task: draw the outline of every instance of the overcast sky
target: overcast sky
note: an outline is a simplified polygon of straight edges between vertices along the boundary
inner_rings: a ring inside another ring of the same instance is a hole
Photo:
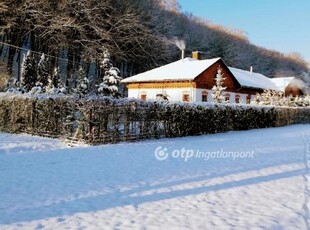
[[[183,11],[208,19],[213,23],[244,31],[252,43],[259,46],[279,51],[285,53],[297,52],[310,63],[310,0],[224,0],[179,0]]]

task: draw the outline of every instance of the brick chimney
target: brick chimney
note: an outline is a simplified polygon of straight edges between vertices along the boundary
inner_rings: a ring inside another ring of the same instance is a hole
[[[201,52],[197,51],[193,51],[192,54],[192,58],[196,60],[201,60],[202,54]]]

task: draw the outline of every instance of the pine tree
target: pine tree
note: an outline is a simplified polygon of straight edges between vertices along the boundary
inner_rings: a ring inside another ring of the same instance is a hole
[[[216,103],[221,103],[225,101],[225,97],[223,95],[224,89],[225,91],[227,87],[224,87],[222,86],[225,79],[223,76],[222,71],[223,70],[219,67],[217,71],[216,78],[215,76],[216,85],[213,86],[212,91],[213,91],[212,94],[213,101]]]
[[[30,50],[29,50],[26,55],[24,55],[21,72],[21,88],[27,92],[31,90],[36,84],[37,80],[37,73],[36,68],[37,68],[35,60]]]
[[[44,53],[42,53],[39,63],[38,62],[37,75],[38,77],[36,85],[39,86],[41,86],[43,88],[47,86],[48,84],[49,71],[48,70],[48,58],[46,58]]]
[[[118,87],[121,81],[120,72],[118,68],[114,67],[113,66],[110,60],[110,55],[107,51],[104,53],[104,57],[103,60],[100,65],[102,72],[103,77],[102,78],[102,82],[99,86],[98,89],[98,93],[101,95],[116,97],[118,97],[119,96]]]
[[[77,74],[77,86],[75,92],[80,95],[80,96],[85,95],[89,93],[89,83],[90,83],[88,78],[87,77],[86,71],[82,68],[84,67],[80,67]]]

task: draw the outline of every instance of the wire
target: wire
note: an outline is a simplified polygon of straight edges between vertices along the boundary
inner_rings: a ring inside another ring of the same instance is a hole
[[[41,56],[43,53],[42,51],[42,53],[30,50],[31,49],[28,49],[16,46],[8,43],[2,42],[0,40],[0,44],[10,47],[20,50],[26,51],[30,51],[31,53],[36,54]],[[75,63],[67,59],[61,58],[54,56],[46,54],[43,54],[47,57],[48,57],[60,60],[69,62],[73,63]]]

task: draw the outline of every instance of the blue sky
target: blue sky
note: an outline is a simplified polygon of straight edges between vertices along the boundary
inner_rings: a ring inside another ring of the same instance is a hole
[[[222,0],[179,0],[183,12],[188,12],[207,19],[213,23],[244,31],[247,35],[249,39],[253,44],[285,53],[297,52],[310,63],[310,0]]]

